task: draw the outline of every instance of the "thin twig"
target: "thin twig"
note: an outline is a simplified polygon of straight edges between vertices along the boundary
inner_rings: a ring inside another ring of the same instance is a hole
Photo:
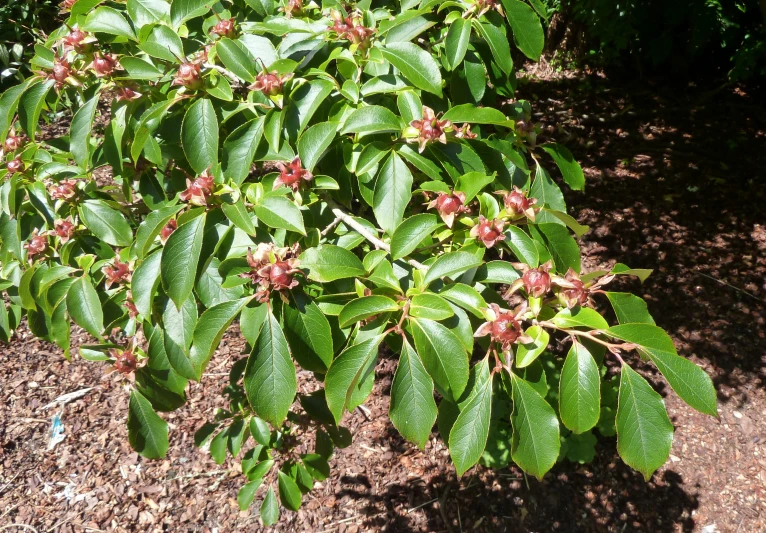
[[[440,515],[449,533],[453,533],[453,530],[447,518],[444,508],[451,486],[448,484],[445,489],[444,493],[442,495],[439,500],[439,509]]]
[[[329,225],[320,232],[320,235],[324,237],[336,227],[337,227],[342,220],[340,217],[336,217]]]
[[[738,292],[742,293],[766,305],[766,301],[753,294],[749,292],[732,285],[722,280],[713,277],[698,271],[695,271],[697,274],[719,283],[733,289]]]
[[[328,202],[329,205],[333,214],[345,224],[361,235],[378,249],[384,250],[390,254],[390,249],[389,245],[381,240],[376,236],[369,232],[369,230],[354,220],[351,216],[346,213],[336,204]],[[412,266],[418,269],[423,270],[429,268],[414,259],[408,259],[407,262]]]
[[[242,86],[243,82],[235,74],[228,70],[223,67],[210,63],[204,63],[203,66],[210,69],[214,70],[224,75],[228,78],[232,80],[237,86]]]
[[[26,528],[36,533],[39,533],[37,529],[30,525],[26,524],[22,524],[18,523],[20,524],[11,524],[4,526],[0,526],[0,531],[2,531],[13,527],[22,528]]]

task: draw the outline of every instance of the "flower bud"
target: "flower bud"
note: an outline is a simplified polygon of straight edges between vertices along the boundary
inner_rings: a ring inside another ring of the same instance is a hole
[[[510,345],[518,341],[524,341],[525,337],[523,333],[520,318],[528,309],[525,305],[520,306],[515,313],[502,309],[496,304],[490,304],[487,314],[489,320],[481,325],[475,332],[474,337],[480,337],[489,335],[492,341],[500,343],[504,352],[510,349]]]
[[[42,234],[38,235],[36,228],[32,234],[27,244],[24,245],[28,252],[28,258],[32,258],[36,255],[43,253],[47,249],[48,245],[48,240],[46,235]]]
[[[222,19],[217,22],[210,31],[210,32],[222,37],[233,38],[237,37],[237,33],[235,25],[236,20],[233,18],[228,19]]]
[[[176,219],[170,219],[167,223],[162,229],[160,233],[160,239],[162,244],[164,245],[169,237],[177,228],[177,223]]]
[[[68,201],[75,197],[77,193],[77,181],[67,179],[50,186],[49,193],[54,200],[59,200]]]
[[[528,198],[525,191],[523,191],[515,186],[513,191],[500,191],[503,195],[504,203],[506,211],[513,217],[526,216],[533,220],[536,210],[532,207],[537,203],[537,199],[533,198]]]
[[[453,192],[451,193],[439,193],[436,199],[432,201],[428,204],[428,208],[436,208],[440,216],[447,226],[451,228],[454,221],[455,216],[468,210],[467,206],[464,205],[466,196],[461,192]]]
[[[126,87],[117,87],[116,92],[116,97],[117,101],[130,101],[138,98],[142,95],[137,92],[130,87],[124,86]]]
[[[55,57],[54,60],[51,77],[55,80],[58,86],[61,86],[71,75],[71,68],[69,62],[63,58]]]
[[[287,165],[278,162],[277,166],[280,171],[280,175],[275,181],[273,187],[274,190],[281,186],[285,186],[290,188],[296,192],[300,186],[302,181],[310,182],[313,178],[313,174],[302,166],[300,157],[295,157],[292,162]]]
[[[470,236],[478,239],[488,248],[493,247],[496,242],[505,239],[504,228],[505,222],[499,219],[489,220],[482,216],[479,216],[479,222],[470,230]]]
[[[4,150],[9,153],[14,152],[22,146],[23,141],[21,136],[17,136],[12,132],[8,134],[4,143]]]
[[[266,97],[271,97],[281,95],[283,91],[284,83],[292,78],[293,74],[288,74],[280,76],[277,71],[268,72],[264,71],[257,75],[253,84],[249,86],[249,89],[261,91]]]
[[[531,268],[523,274],[522,279],[526,292],[530,297],[539,298],[546,294],[550,290],[551,284],[551,277],[547,270],[551,267],[547,264],[537,268]]]
[[[115,349],[113,348],[109,350],[111,356],[115,359],[114,368],[120,373],[125,375],[131,373],[136,370],[138,361],[132,350],[126,350],[120,353]]]
[[[192,89],[198,89],[202,86],[201,71],[200,66],[194,63],[184,62],[179,67],[172,85],[180,85]]]
[[[414,120],[410,122],[410,126],[418,130],[417,141],[419,145],[419,152],[423,152],[427,144],[437,140],[443,144],[447,144],[446,136],[446,132],[452,130],[452,123],[448,120],[439,120],[432,109],[423,105],[422,110],[423,118],[419,120]],[[407,142],[413,142],[415,139],[407,139]]]
[[[105,284],[106,289],[110,288],[112,284],[120,284],[131,280],[131,274],[130,265],[115,258],[112,264],[103,267],[102,271],[106,279]]]
[[[20,156],[18,156],[8,162],[6,166],[8,172],[8,176],[12,176],[13,174],[23,172],[25,168],[25,166]]]
[[[74,224],[69,220],[56,220],[53,233],[60,238],[61,243],[63,244],[67,242],[73,237],[76,229]]]
[[[213,176],[206,170],[194,180],[187,179],[187,189],[180,193],[179,197],[182,201],[192,203],[190,204],[201,206],[206,206],[209,198],[212,194],[215,185]]]
[[[98,77],[104,77],[110,75],[114,71],[117,66],[117,60],[112,56],[108,54],[95,53],[92,65],[93,69]]]
[[[87,52],[91,47],[90,43],[84,41],[88,38],[88,34],[79,29],[72,29],[62,40],[64,45],[64,49],[74,49],[76,52],[81,53]]]

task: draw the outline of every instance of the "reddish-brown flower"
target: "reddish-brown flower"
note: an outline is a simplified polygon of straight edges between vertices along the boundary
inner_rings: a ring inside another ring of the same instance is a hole
[[[490,10],[495,10],[502,15],[503,13],[502,5],[496,0],[474,0],[472,5],[470,9],[465,12],[468,13],[475,12],[477,17],[482,16]]]
[[[466,123],[461,127],[456,127],[454,134],[456,138],[465,139],[473,139],[477,138],[477,134],[471,132],[471,128],[470,124]]]
[[[254,83],[249,86],[249,90],[255,90],[260,91],[267,97],[276,96],[282,94],[284,85],[288,80],[292,79],[293,75],[292,72],[281,76],[276,70],[269,72],[263,71],[256,75]]]
[[[105,286],[107,290],[114,284],[119,284],[131,281],[131,271],[129,263],[123,262],[116,258],[111,265],[107,265],[102,268],[102,271],[105,276]]]
[[[25,168],[25,166],[21,158],[21,156],[17,156],[17,157],[7,162],[6,168],[8,172],[8,176],[12,176],[13,174],[23,172]]]
[[[190,89],[199,89],[202,85],[201,72],[200,65],[195,63],[183,62],[179,67],[172,85],[181,85]]]
[[[534,221],[536,212],[540,209],[532,207],[537,204],[537,198],[529,198],[526,191],[523,191],[514,185],[513,191],[498,191],[498,194],[502,194],[506,211],[509,214],[513,217],[527,216],[529,219]]]
[[[510,311],[501,309],[497,304],[490,304],[489,308],[486,312],[488,320],[479,327],[475,332],[474,337],[481,337],[489,335],[492,341],[499,343],[504,351],[508,351],[513,343],[520,342],[527,342],[529,338],[523,333],[522,327],[520,319],[527,311],[527,306],[523,304],[513,313]]]
[[[63,12],[70,11],[73,6],[77,0],[63,0],[59,3],[60,11]]]
[[[489,220],[482,216],[479,216],[479,222],[470,230],[470,236],[478,239],[488,248],[493,247],[497,241],[505,239],[504,230],[505,222],[499,219]]]
[[[209,198],[212,194],[215,184],[213,176],[206,170],[194,180],[187,179],[187,189],[180,193],[179,197],[182,201],[192,203],[190,204],[201,206],[206,206]]]
[[[302,0],[289,0],[284,8],[284,11],[286,18],[290,18],[293,16],[300,16],[303,12],[303,4]]]
[[[129,318],[135,318],[140,314],[134,302],[132,296],[132,292],[128,291],[126,299],[124,303],[124,307],[128,310]]]
[[[50,76],[56,82],[56,86],[60,88],[72,75],[71,65],[65,58],[56,56],[54,58],[52,70]]]
[[[110,356],[115,359],[114,368],[120,373],[126,375],[131,373],[136,370],[138,362],[135,354],[134,354],[132,346],[130,346],[122,352],[115,348],[111,348],[109,351]]]
[[[298,270],[299,262],[296,257],[299,251],[297,247],[289,248],[278,248],[272,243],[259,243],[254,252],[248,248],[247,261],[251,271],[239,275],[246,278],[250,278],[254,284],[258,284],[256,295],[257,300],[263,302],[268,300],[272,290],[281,291],[296,287],[299,281],[294,276],[302,271]]]
[[[9,153],[14,152],[22,146],[23,140],[21,136],[15,135],[15,132],[11,131],[7,136],[4,145],[4,150]]]
[[[418,142],[419,146],[419,152],[423,152],[427,144],[437,140],[443,144],[447,144],[446,132],[452,130],[452,123],[448,120],[439,120],[433,110],[427,106],[423,106],[422,110],[423,118],[419,120],[415,120],[411,121],[410,126],[417,131],[417,137],[407,139],[408,142]]]
[[[77,193],[77,180],[66,179],[54,184],[49,187],[49,193],[54,200],[59,200],[68,201],[75,197]]]
[[[162,244],[164,245],[169,237],[177,228],[177,223],[176,219],[170,219],[160,232],[160,239]]]
[[[560,285],[559,295],[564,301],[568,308],[585,305],[588,300],[590,292],[588,288],[573,269],[569,268],[564,278],[562,284],[561,280],[556,280],[557,285]]]
[[[28,242],[24,246],[28,253],[28,258],[32,258],[37,255],[44,253],[48,247],[48,239],[46,234],[38,234],[38,230],[36,228],[32,233]]]
[[[62,41],[64,46],[64,50],[74,50],[79,53],[87,52],[91,48],[91,44],[88,41],[88,34],[79,29],[75,28],[70,31],[67,35],[62,38]]]
[[[469,211],[468,207],[465,204],[466,197],[464,193],[456,191],[451,193],[439,193],[436,199],[432,200],[428,205],[428,209],[436,208],[440,216],[447,226],[451,228],[453,224],[455,216]]]
[[[333,25],[328,28],[332,32],[336,33],[338,39],[345,39],[363,49],[369,48],[372,36],[377,31],[373,28],[365,27],[362,23],[362,14],[356,13],[344,18],[342,14],[337,10],[333,10],[331,14],[333,21]]]
[[[103,54],[96,52],[92,63],[92,67],[95,72],[97,77],[104,77],[110,75],[117,67],[117,60],[113,55],[107,54]]]
[[[121,86],[116,88],[115,95],[117,101],[130,101],[138,98],[142,95],[137,92],[132,88],[127,86]]]
[[[71,219],[72,218],[68,218],[64,220],[56,220],[55,223],[53,233],[55,236],[59,237],[61,243],[63,244],[69,241],[74,235],[76,228]]]
[[[274,182],[273,189],[276,189],[282,186],[290,187],[293,191],[297,191],[303,181],[308,182],[313,179],[313,174],[302,166],[300,157],[296,156],[293,161],[286,165],[283,163],[278,163],[277,166],[281,173]]]
[[[235,38],[237,35],[236,26],[235,28],[236,19],[232,18],[228,19],[221,19],[214,25],[210,31],[210,33],[217,35],[221,37]]]
[[[274,290],[281,290],[293,288],[298,285],[298,281],[294,279],[294,275],[301,270],[296,268],[297,264],[297,259],[289,259],[285,261],[278,261],[274,263],[269,263],[258,270],[258,274],[262,279],[267,280]]]
[[[552,265],[548,262],[537,268],[530,268],[523,274],[522,279],[524,287],[528,295],[531,297],[539,298],[546,294],[551,289],[551,275],[548,273]]]

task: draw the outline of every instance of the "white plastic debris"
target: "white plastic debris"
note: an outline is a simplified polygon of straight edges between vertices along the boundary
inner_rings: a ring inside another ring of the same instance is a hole
[[[53,450],[56,445],[65,439],[65,432],[63,423],[61,420],[60,413],[56,413],[52,418],[50,432],[50,438],[48,446],[48,451]]]

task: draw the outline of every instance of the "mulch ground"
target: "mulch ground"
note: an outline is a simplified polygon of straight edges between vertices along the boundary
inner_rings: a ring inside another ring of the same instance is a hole
[[[647,483],[616,457],[614,440],[604,439],[592,464],[559,463],[542,481],[527,479],[515,467],[496,472],[478,467],[457,481],[443,443],[435,435],[422,452],[402,440],[387,420],[387,395],[396,362],[384,357],[379,364],[377,388],[367,403],[369,414],[356,411],[346,419],[355,441],[332,458],[332,476],[308,495],[299,513],[284,513],[275,531],[404,531],[721,532],[744,533],[766,531],[766,241],[765,112],[758,97],[736,88],[708,94],[694,86],[664,90],[649,84],[624,86],[596,74],[522,83],[519,94],[532,101],[548,136],[567,143],[584,166],[589,181],[585,192],[567,193],[572,214],[592,229],[584,238],[584,266],[589,270],[619,262],[656,271],[644,285],[629,286],[646,299],[657,322],[671,333],[681,354],[702,365],[713,376],[719,395],[719,420],[696,413],[681,403],[654,371],[641,367],[664,395],[676,432],[670,461]],[[119,376],[78,357],[67,363],[56,348],[36,340],[23,327],[13,343],[0,349],[0,531],[186,531],[217,532],[261,530],[256,508],[240,513],[235,496],[243,481],[231,459],[220,466],[193,445],[193,433],[225,403],[220,393],[232,362],[240,357],[243,343],[235,327],[228,332],[202,384],[190,384],[188,405],[165,417],[171,427],[171,447],[166,460],[147,461],[130,451],[126,431],[128,387]],[[52,451],[47,449],[51,415],[59,412],[67,435]],[[57,396],[86,388],[91,391],[64,406],[47,407]]]

